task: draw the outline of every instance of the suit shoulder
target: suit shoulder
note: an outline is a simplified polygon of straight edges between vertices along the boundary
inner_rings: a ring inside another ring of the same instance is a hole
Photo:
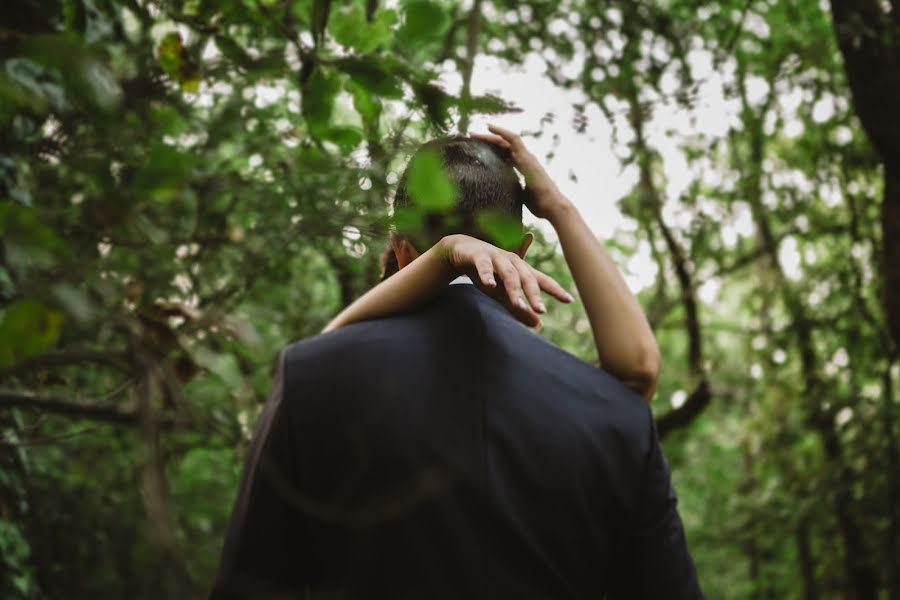
[[[540,335],[515,322],[506,324],[488,321],[488,338],[506,346],[508,351],[518,353],[539,371],[554,371],[563,373],[566,379],[579,382],[579,385],[590,388],[610,401],[621,405],[620,410],[632,417],[643,421],[649,411],[648,402],[642,395],[628,387],[619,379],[597,365],[592,364],[562,348]]]
[[[506,360],[519,362],[522,367],[516,370],[515,378],[525,378],[534,389],[551,389],[555,398],[565,399],[564,405],[575,405],[581,416],[603,426],[604,430],[629,447],[629,452],[646,456],[651,438],[652,414],[647,400],[616,377],[603,369],[582,359],[511,319],[487,319],[486,324],[486,342],[496,348]]]
[[[288,363],[313,357],[325,357],[334,352],[340,352],[369,338],[374,334],[382,336],[389,333],[390,327],[384,327],[382,323],[382,319],[351,324],[341,328],[290,342],[284,346],[281,352]]]

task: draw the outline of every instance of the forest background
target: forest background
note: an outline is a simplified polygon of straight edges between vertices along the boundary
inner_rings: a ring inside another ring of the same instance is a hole
[[[390,193],[413,147],[430,137],[482,128],[486,118],[513,125],[532,95],[561,94],[523,133],[589,217],[642,302],[659,339],[664,365],[654,407],[701,581],[709,598],[900,599],[900,459],[897,440],[900,316],[900,13],[899,0],[681,0],[614,2],[603,0],[214,0],[36,0],[5,3],[0,28],[0,590],[2,598],[185,598],[202,596],[212,577],[251,428],[271,385],[273,361],[283,345],[318,332],[336,312],[375,283],[388,223]],[[583,307],[552,305],[543,335],[585,360],[596,359]],[[539,237],[531,261],[574,289],[551,231],[531,221]],[[529,77],[515,91],[478,83],[487,68]]]

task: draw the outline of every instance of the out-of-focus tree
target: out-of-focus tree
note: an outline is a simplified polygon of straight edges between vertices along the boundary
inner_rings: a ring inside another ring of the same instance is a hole
[[[494,97],[456,97],[438,86],[435,65],[451,48],[458,11],[435,1],[417,0],[390,9],[377,3],[151,1],[68,0],[6,7],[0,42],[0,169],[2,260],[0,264],[0,400],[3,437],[0,499],[3,596],[178,597],[198,594],[208,584],[233,496],[242,448],[271,380],[271,361],[286,342],[318,332],[332,314],[378,280],[378,248],[386,234],[387,194],[398,154],[426,136],[442,132],[459,113],[503,111],[506,104]]]
[[[519,99],[474,93],[471,82],[480,56],[519,64],[536,55],[544,60],[547,80],[578,95],[572,127],[544,120],[545,129],[573,136],[590,132],[595,109],[613,125],[623,174],[636,182],[619,207],[632,226],[606,242],[622,262],[645,245],[657,266],[656,282],[640,294],[661,343],[665,366],[655,405],[700,576],[710,598],[900,598],[898,553],[900,478],[897,445],[897,239],[897,12],[893,3],[707,1],[628,2],[472,0],[343,1],[62,0],[15,4],[0,27],[0,595],[4,597],[191,597],[203,594],[215,565],[247,438],[270,385],[272,361],[284,343],[317,333],[330,317],[378,279],[378,255],[387,232],[388,198],[409,150],[428,136],[467,130],[474,114],[510,111]],[[588,324],[577,306],[556,308],[546,320],[545,336],[588,361],[594,359]],[[570,284],[561,256],[542,236],[530,256],[536,265]],[[686,129],[660,123],[660,113],[718,120]],[[724,115],[702,110],[707,98],[720,98]],[[445,73],[459,75],[459,91],[440,84]],[[673,160],[685,174],[686,185],[673,185]]]

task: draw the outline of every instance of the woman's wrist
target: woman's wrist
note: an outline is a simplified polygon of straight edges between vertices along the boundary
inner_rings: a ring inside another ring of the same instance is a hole
[[[453,255],[454,245],[459,238],[459,234],[450,234],[442,238],[434,245],[430,251],[437,257],[441,273],[444,274],[448,282],[451,281],[460,274],[459,269],[454,265]]]
[[[574,204],[567,198],[561,195],[555,198],[547,212],[546,217],[553,227],[556,228],[577,217],[579,213]]]

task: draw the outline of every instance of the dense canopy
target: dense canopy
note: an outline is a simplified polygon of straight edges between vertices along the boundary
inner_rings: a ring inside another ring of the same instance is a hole
[[[578,138],[610,123],[620,170],[635,185],[617,204],[623,216],[615,235],[603,240],[621,265],[645,249],[656,275],[639,294],[661,345],[664,366],[654,406],[702,585],[710,598],[900,598],[900,454],[898,450],[900,299],[900,4],[895,0],[668,0],[662,1],[520,0],[60,0],[4,6],[0,35],[0,597],[183,598],[202,595],[211,581],[252,425],[271,385],[273,361],[284,344],[319,332],[332,316],[377,281],[392,191],[411,149],[432,136],[468,131],[473,118],[515,111],[519,97],[471,91],[480,59],[541,68],[533,77],[572,92],[577,119],[562,123],[549,113],[532,137]],[[582,307],[553,306],[542,334],[587,361],[595,355]],[[563,259],[552,240],[540,235],[531,262],[572,287]],[[662,113],[683,115],[686,123],[659,134]],[[448,200],[437,193],[421,197],[423,211]],[[726,109],[721,115],[704,108],[711,97]],[[426,164],[421,180],[440,179]]]

